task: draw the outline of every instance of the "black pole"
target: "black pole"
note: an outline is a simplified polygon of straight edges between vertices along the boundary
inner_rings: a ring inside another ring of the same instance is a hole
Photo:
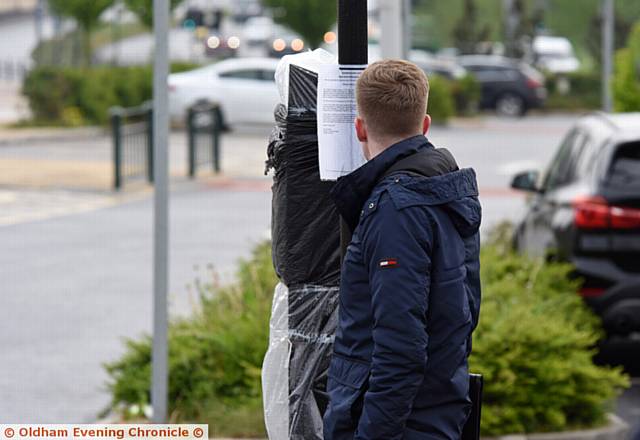
[[[189,107],[187,113],[187,123],[188,145],[188,174],[190,178],[194,178],[196,170],[196,144],[195,139],[196,133],[195,131],[196,129],[194,125],[195,113],[194,107]]]
[[[154,142],[154,118],[153,116],[154,108],[151,102],[148,102],[144,105],[148,105],[147,110],[145,115],[147,123],[147,177],[150,184],[154,184],[154,147],[153,149]]]
[[[216,174],[220,172],[220,139],[222,128],[223,123],[222,114],[219,106],[215,105],[212,109],[213,138],[213,167]]]
[[[368,64],[368,21],[367,0],[338,0],[338,40],[339,64],[344,65],[363,65]],[[341,259],[344,257],[347,247],[351,240],[352,232],[342,217],[340,220],[340,235]]]
[[[114,186],[115,190],[120,190],[122,185],[122,172],[121,168],[122,158],[122,135],[121,131],[122,119],[122,114],[120,108],[115,108],[111,110],[111,119],[112,133],[113,153],[114,179]]]
[[[338,38],[339,60],[339,64],[358,64],[362,65],[368,63],[368,27],[367,0],[338,0]]]

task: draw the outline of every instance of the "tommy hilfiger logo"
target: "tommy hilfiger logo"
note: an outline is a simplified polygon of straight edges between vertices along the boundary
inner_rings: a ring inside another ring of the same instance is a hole
[[[395,267],[399,264],[398,263],[397,259],[393,258],[386,258],[388,259],[384,259],[379,262],[379,267],[382,268],[388,268]]]

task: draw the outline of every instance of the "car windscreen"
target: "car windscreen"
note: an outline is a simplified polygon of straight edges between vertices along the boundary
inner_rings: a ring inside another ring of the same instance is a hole
[[[626,143],[621,145],[617,148],[610,166],[608,174],[608,184],[615,186],[640,186],[640,142],[635,142],[631,143]]]

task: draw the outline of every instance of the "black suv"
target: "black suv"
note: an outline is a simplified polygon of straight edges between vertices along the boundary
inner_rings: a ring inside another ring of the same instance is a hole
[[[532,192],[526,215],[517,227],[514,238],[516,249],[533,255],[548,256],[571,262],[584,283],[580,293],[602,318],[605,328],[610,335],[637,335],[640,331],[640,113],[618,114],[598,113],[581,118],[565,138],[546,172],[541,177],[536,170],[518,174],[511,183],[513,188]]]
[[[477,79],[481,86],[481,97],[480,104],[481,108],[495,109],[499,114],[507,116],[523,116],[529,109],[541,107],[544,103],[547,93],[544,83],[544,78],[542,74],[527,64],[516,60],[497,56],[477,55],[458,56],[459,63]]]

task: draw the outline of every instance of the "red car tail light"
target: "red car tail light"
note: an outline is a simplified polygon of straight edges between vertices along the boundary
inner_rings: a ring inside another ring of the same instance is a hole
[[[534,89],[541,87],[542,87],[542,83],[530,77],[528,77],[526,81],[527,88]]]
[[[640,228],[640,209],[616,206],[611,206],[603,197],[591,197],[580,197],[575,200],[573,204],[575,225],[579,228],[586,229],[627,229]]]
[[[591,229],[601,229],[608,228],[610,223],[610,211],[606,200],[601,197],[579,197],[573,202],[575,224],[578,228]]]
[[[606,291],[604,288],[592,288],[584,287],[580,289],[579,293],[582,297],[587,298],[594,298],[602,296]]]
[[[627,229],[640,228],[640,209],[627,208],[614,206],[610,208],[611,214],[611,227],[615,229]]]

